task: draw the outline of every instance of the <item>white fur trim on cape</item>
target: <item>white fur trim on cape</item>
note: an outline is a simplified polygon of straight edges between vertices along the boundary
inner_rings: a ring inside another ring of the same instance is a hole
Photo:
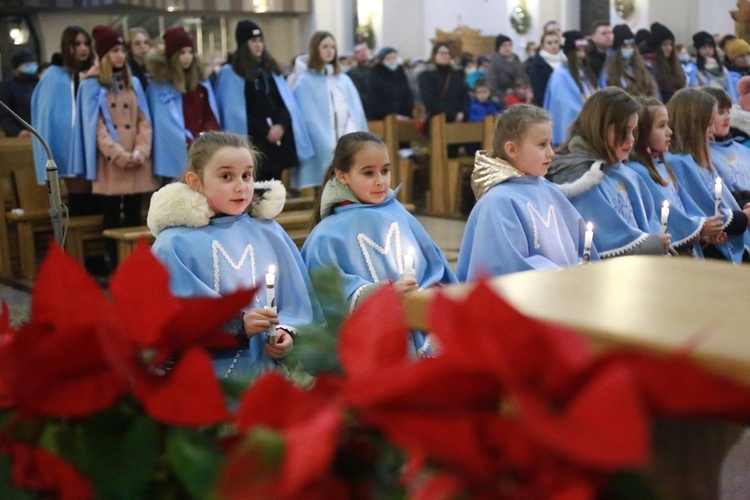
[[[202,227],[208,225],[210,218],[216,214],[209,206],[205,196],[192,190],[185,184],[181,182],[175,182],[160,189],[152,195],[147,221],[148,228],[155,237],[166,228],[182,226],[191,227]],[[254,218],[263,219],[273,219],[282,211],[285,202],[286,190],[281,182],[276,180],[255,183],[253,202],[250,207],[250,213]]]
[[[589,170],[578,179],[570,183],[563,184],[559,186],[564,195],[569,199],[575,198],[591,189],[599,183],[605,176],[601,169],[603,162],[601,161],[596,161],[591,166]]]
[[[644,233],[631,243],[619,248],[604,252],[598,252],[601,259],[607,258],[614,257],[630,250],[641,244],[645,239],[649,237],[649,233]]]
[[[750,136],[750,112],[743,110],[740,106],[735,104],[730,110],[731,122],[731,126],[740,130],[746,134]]]

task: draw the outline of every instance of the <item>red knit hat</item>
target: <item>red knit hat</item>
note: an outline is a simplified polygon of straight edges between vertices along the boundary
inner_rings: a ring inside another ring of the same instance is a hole
[[[195,49],[195,45],[191,36],[187,33],[183,27],[180,26],[167,29],[164,34],[163,37],[165,44],[165,53],[167,60],[170,60],[175,53],[179,52],[182,48],[189,47]]]
[[[101,58],[117,45],[124,44],[124,40],[121,34],[117,31],[109,26],[103,25],[98,25],[93,28],[92,32],[92,36],[94,40],[95,51],[98,57]]]

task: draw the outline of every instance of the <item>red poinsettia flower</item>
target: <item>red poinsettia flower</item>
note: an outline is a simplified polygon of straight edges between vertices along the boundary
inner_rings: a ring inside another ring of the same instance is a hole
[[[0,312],[0,351],[5,348],[11,341],[16,332],[10,326],[10,315],[7,303],[0,301],[2,305]],[[12,408],[14,404],[10,389],[7,386],[3,379],[0,376],[0,409]]]
[[[308,497],[321,498],[341,497],[341,492],[345,490],[343,484],[331,474],[332,463],[339,441],[339,434],[343,418],[343,408],[338,397],[340,380],[322,376],[311,390],[300,389],[274,371],[260,377],[246,392],[241,401],[238,417],[238,427],[245,432],[261,429],[273,430],[280,435],[284,455],[275,465],[266,463],[268,458],[259,454],[258,448],[247,448],[240,444],[228,461],[221,477],[219,490],[222,497],[237,498],[265,497],[294,498]]]
[[[8,455],[12,461],[11,475],[14,487],[18,489],[29,490],[41,493],[48,497],[60,498],[62,500],[86,500],[95,496],[91,485],[86,478],[66,462],[40,448],[23,443],[14,442],[0,444],[0,454]]]
[[[389,357],[388,364],[377,369],[351,371],[352,377],[345,389],[345,400],[356,407],[362,421],[380,429],[395,443],[405,448],[416,460],[446,466],[479,481],[498,482],[498,477],[533,478],[547,470],[538,468],[540,463],[549,462],[554,469],[566,470],[568,463],[594,471],[608,472],[640,464],[646,460],[648,435],[644,411],[627,370],[613,367],[580,377],[592,362],[587,344],[572,332],[526,318],[501,299],[486,285],[480,283],[464,301],[452,301],[439,294],[430,305],[430,326],[439,343],[439,356],[417,362]],[[385,342],[400,342],[404,332],[382,333],[389,330],[394,315],[392,290],[383,289],[366,304],[379,319],[378,323],[357,322],[354,316],[340,337],[343,352],[358,346],[351,339],[355,334]]]
[[[141,401],[149,414],[161,422],[190,426],[214,424],[228,417],[220,387],[204,348],[225,347],[236,342],[232,336],[220,333],[221,327],[252,299],[254,291],[241,291],[221,299],[181,299],[171,296],[167,271],[151,253],[146,245],[142,243],[111,279],[111,300],[75,261],[54,246],[41,267],[32,298],[31,320],[17,337],[0,351],[0,377],[7,385],[20,408],[41,414],[71,417],[84,416],[111,406],[128,389]],[[167,373],[161,367],[173,355],[176,360],[174,370]],[[75,290],[75,299],[65,300]]]

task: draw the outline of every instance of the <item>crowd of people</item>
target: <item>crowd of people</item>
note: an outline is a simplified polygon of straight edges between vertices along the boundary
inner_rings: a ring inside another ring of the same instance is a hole
[[[750,148],[743,144],[750,127],[750,59],[750,44],[737,38],[716,41],[705,31],[693,35],[694,61],[666,26],[657,23],[634,34],[628,26],[596,22],[588,37],[576,30],[562,32],[558,23],[547,22],[537,50],[523,63],[513,52],[512,39],[500,34],[490,56],[457,58],[448,42],[434,44],[429,62],[403,63],[394,47],[383,47],[373,60],[366,45],[355,46],[353,57],[339,56],[334,35],[321,30],[311,37],[308,53],[295,58],[291,72],[272,56],[260,26],[246,19],[237,24],[233,57],[207,79],[193,39],[181,26],[165,30],[162,50],[153,49],[148,33],[136,27],[125,38],[109,26],[96,26],[90,34],[75,25],[63,31],[60,55],[30,91],[30,121],[48,141],[68,189],[70,214],[102,213],[105,227],[140,225],[145,193],[151,195],[147,222],[156,239],[153,251],[169,269],[174,293],[181,296],[217,296],[265,282],[270,293],[259,294],[228,329],[237,336],[237,348],[215,354],[215,369],[221,376],[250,373],[284,358],[293,346],[295,328],[321,317],[307,273],[331,264],[340,271],[351,308],[384,282],[391,281],[398,292],[528,270],[565,267],[623,255],[678,255],[746,262],[750,245]],[[367,132],[367,121],[395,114],[400,121],[414,118],[420,111],[428,117],[444,113],[448,122],[482,120],[489,114],[499,114],[492,150],[477,152],[471,181],[477,203],[468,218],[455,275],[432,238],[395,197],[388,151],[381,139]],[[300,252],[273,218],[280,212],[287,189],[317,187],[311,232]],[[32,57],[21,52],[14,58],[19,88],[37,71]],[[431,354],[429,337],[416,332],[410,345],[415,356]],[[33,144],[39,182],[45,182],[45,155],[38,143]],[[291,186],[283,186],[277,179],[291,168]]]

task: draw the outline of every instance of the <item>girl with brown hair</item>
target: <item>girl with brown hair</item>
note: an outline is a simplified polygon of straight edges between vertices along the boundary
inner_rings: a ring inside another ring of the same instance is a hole
[[[155,52],[150,55],[147,63],[152,79],[147,91],[147,96],[153,119],[154,151],[154,174],[171,179],[179,177],[187,160],[187,152],[190,145],[202,132],[220,130],[218,108],[211,84],[204,78],[203,65],[195,53],[195,43],[191,36],[181,27],[173,27],[165,31],[164,36],[165,48],[164,53]]]
[[[613,51],[607,58],[599,81],[600,87],[613,86],[621,87],[632,96],[646,96],[658,98],[659,94],[658,88],[653,76],[646,66],[636,47],[635,36],[626,24],[613,27],[614,38]]]

